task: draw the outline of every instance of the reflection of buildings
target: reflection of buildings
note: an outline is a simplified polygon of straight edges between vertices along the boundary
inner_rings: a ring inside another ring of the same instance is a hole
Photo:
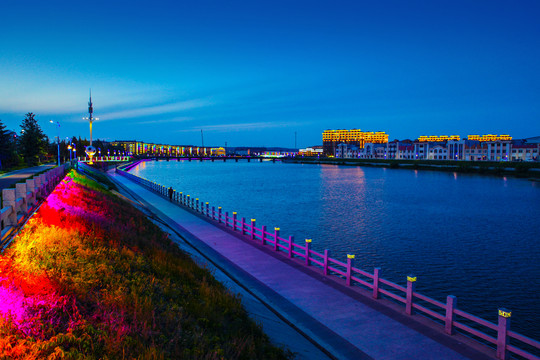
[[[213,147],[200,147],[188,145],[172,145],[148,143],[140,141],[133,140],[131,141],[115,141],[111,143],[111,145],[121,147],[130,154],[135,155],[147,155],[170,156],[225,156],[225,148],[221,147],[211,148]]]

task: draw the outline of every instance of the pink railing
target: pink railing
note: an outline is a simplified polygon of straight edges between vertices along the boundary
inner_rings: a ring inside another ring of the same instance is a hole
[[[407,276],[407,286],[403,287],[380,277],[381,268],[375,268],[373,274],[354,267],[354,255],[347,255],[347,262],[342,262],[329,256],[329,250],[325,250],[322,254],[311,249],[311,240],[307,238],[304,244],[295,243],[293,235],[286,238],[281,237],[279,227],[269,232],[266,226],[256,227],[256,220],[251,218],[248,223],[243,217],[239,219],[236,212],[224,212],[221,207],[216,208],[208,203],[150,181],[133,175],[120,169],[116,169],[119,173],[183,206],[195,211],[202,215],[238,232],[263,246],[270,246],[276,251],[284,252],[289,258],[301,258],[306,266],[316,265],[322,269],[324,274],[328,276],[338,276],[344,279],[347,286],[359,285],[370,290],[374,299],[378,299],[383,295],[405,305],[405,313],[411,315],[419,313],[435,319],[444,325],[444,331],[449,335],[453,335],[456,329],[475,338],[479,338],[484,343],[492,345],[496,350],[497,359],[509,359],[510,353],[517,355],[530,360],[539,360],[538,356],[510,344],[510,340],[514,340],[529,347],[532,351],[540,353],[540,342],[514,332],[509,329],[511,312],[502,308],[498,310],[498,323],[496,324],[467,313],[456,308],[457,298],[449,294],[445,304],[430,298],[415,291],[416,277],[411,275]],[[479,328],[484,328],[496,336],[491,336],[465,323],[472,324]],[[424,302],[425,306],[414,300]]]

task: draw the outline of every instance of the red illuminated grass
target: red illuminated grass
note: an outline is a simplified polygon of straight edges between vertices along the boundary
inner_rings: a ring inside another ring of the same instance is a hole
[[[137,210],[103,190],[101,186],[72,171],[52,194],[0,259],[0,359],[79,358],[98,359],[102,358],[209,359],[235,358],[252,359],[285,358],[285,352],[270,345],[267,338],[247,316],[238,298],[230,294],[204,269],[200,268]]]

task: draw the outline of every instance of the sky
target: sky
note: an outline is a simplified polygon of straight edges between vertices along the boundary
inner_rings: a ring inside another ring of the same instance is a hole
[[[160,1],[60,1],[0,0],[0,119],[11,130],[20,131],[20,124],[26,113],[34,112],[43,130],[53,139],[57,130],[49,121],[60,122],[60,137],[77,136],[89,138],[87,105],[90,88],[94,105],[94,139],[112,140],[131,140],[180,145],[200,145],[202,129],[205,146],[294,146],[303,147],[321,144],[324,129],[361,129],[365,131],[385,131],[391,139],[414,139],[421,135],[511,134],[515,139],[540,135],[540,1],[456,0],[306,1],[302,0],[242,1]]]

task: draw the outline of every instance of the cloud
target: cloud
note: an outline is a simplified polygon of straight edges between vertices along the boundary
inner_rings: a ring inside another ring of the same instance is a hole
[[[191,117],[179,117],[171,119],[151,120],[145,121],[135,122],[135,124],[153,124],[170,123],[181,122],[193,120],[193,118]]]
[[[234,132],[248,130],[255,130],[271,128],[275,128],[293,126],[299,124],[296,122],[254,122],[252,123],[234,123],[214,125],[205,125],[198,127],[194,127],[187,129],[179,130],[176,132],[187,132],[198,131],[202,130],[212,132]]]
[[[173,103],[161,105],[152,105],[136,109],[121,110],[119,111],[106,113],[101,115],[100,119],[105,121],[121,119],[134,118],[167,114],[212,105],[212,102],[202,99],[196,99],[192,100],[189,100]]]

